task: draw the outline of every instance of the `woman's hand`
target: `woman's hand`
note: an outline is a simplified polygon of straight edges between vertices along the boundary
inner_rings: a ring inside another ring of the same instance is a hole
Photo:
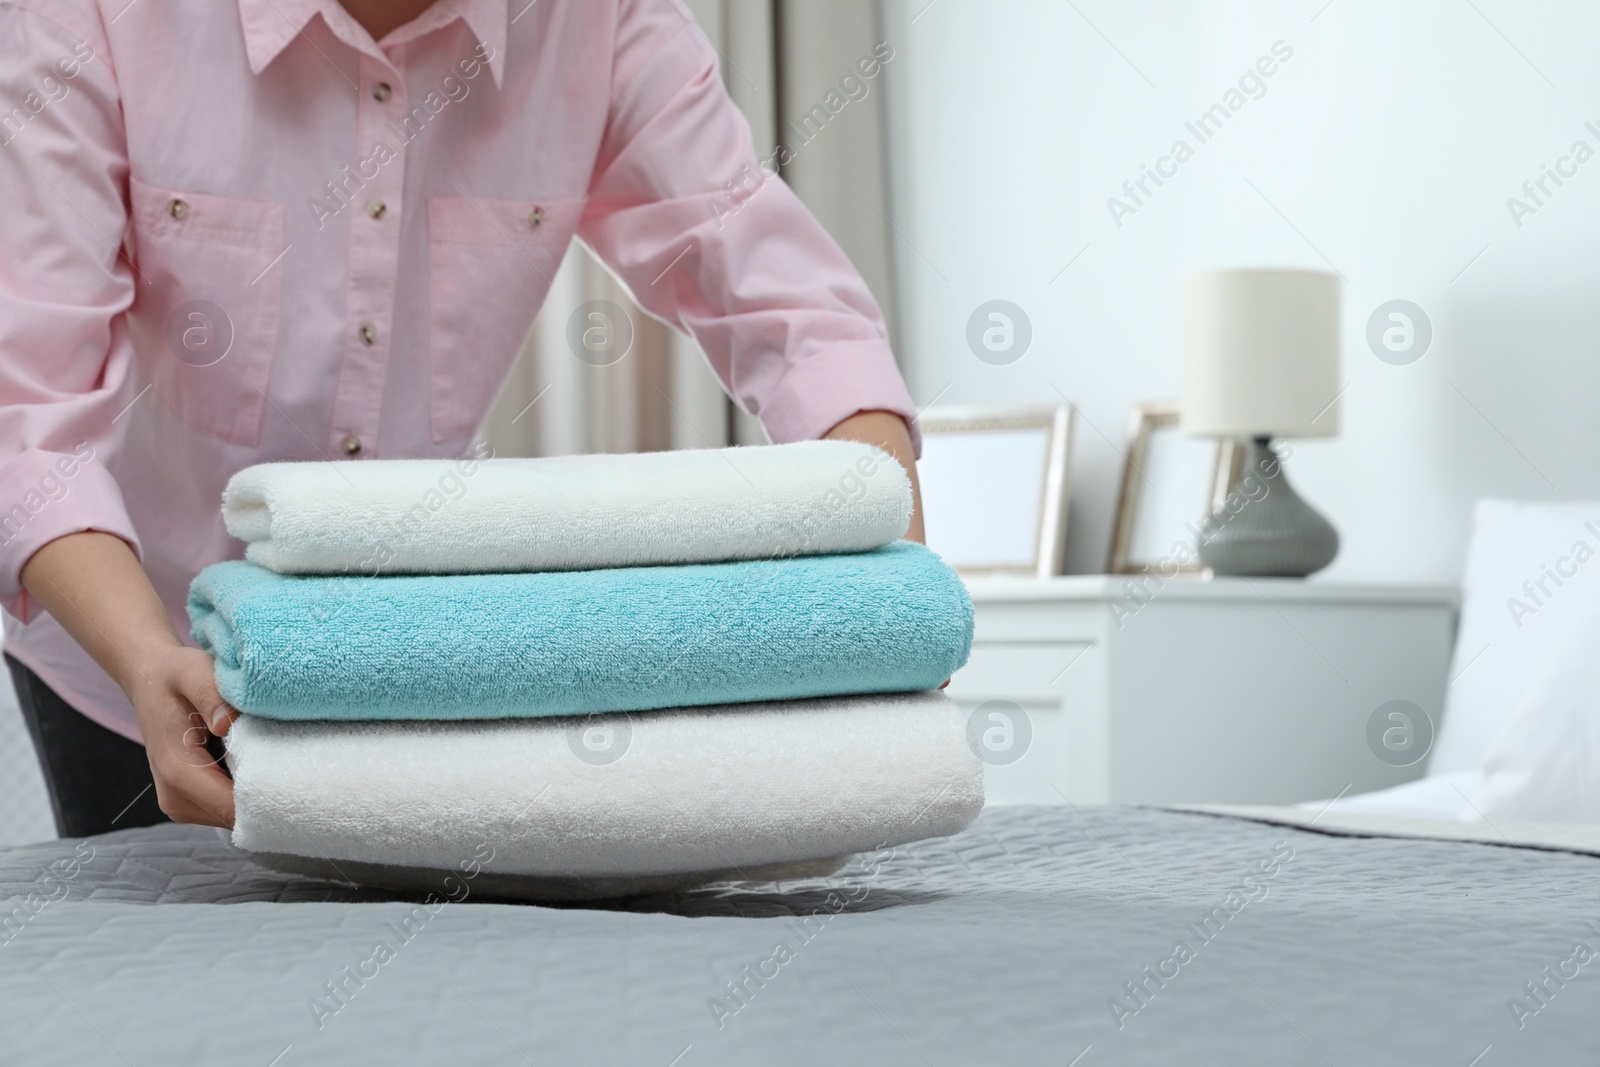
[[[858,413],[837,424],[824,435],[825,439],[851,440],[872,445],[889,453],[904,467],[910,480],[913,499],[913,514],[905,540],[926,543],[922,504],[911,436],[906,422],[898,414],[882,411],[867,411]]]
[[[208,748],[212,736],[224,737],[238,713],[225,703],[215,685],[212,657],[197,649],[176,645],[147,666],[129,694],[133,702],[151,766],[159,807],[176,822],[231,827],[234,820],[232,783]]]
[[[873,445],[886,451],[897,459],[905,469],[910,480],[913,498],[913,515],[905,539],[925,544],[925,530],[922,504],[913,448],[908,426],[901,417],[890,412],[870,411],[856,414],[838,424],[825,435],[826,439],[853,440]],[[951,683],[948,679],[939,687],[942,691]]]
[[[230,827],[235,819],[231,781],[207,749],[212,735],[224,736],[236,715],[216,690],[212,660],[205,652],[182,645],[165,609],[129,545],[118,537],[93,531],[66,535],[38,549],[22,570],[22,581],[32,597],[48,611],[119,685],[135,707],[161,810],[175,821]]]

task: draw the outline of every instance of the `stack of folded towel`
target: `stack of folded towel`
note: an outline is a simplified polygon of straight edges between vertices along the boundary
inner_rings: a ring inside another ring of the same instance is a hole
[[[899,463],[873,448],[844,441],[753,448],[532,460],[386,461],[259,465],[234,476],[223,498],[227,529],[248,543],[245,561],[211,565],[192,584],[189,607],[195,640],[214,657],[221,694],[243,713],[227,738],[236,802],[235,844],[252,851],[330,861],[367,872],[486,866],[498,875],[533,876],[604,892],[601,881],[634,889],[726,871],[757,878],[760,870],[959,832],[982,806],[981,765],[967,744],[964,719],[936,688],[967,659],[973,610],[958,577],[925,547],[901,541],[912,511],[909,483]]]

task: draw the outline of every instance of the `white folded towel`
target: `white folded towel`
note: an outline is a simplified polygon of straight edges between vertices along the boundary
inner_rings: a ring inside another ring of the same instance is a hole
[[[290,722],[243,716],[227,737],[228,762],[235,779],[234,845],[249,851],[449,871],[475,861],[494,874],[576,878],[631,878],[702,871],[737,871],[830,857],[956,833],[969,825],[983,805],[982,765],[967,742],[965,718],[946,696],[932,692],[740,705],[582,718],[443,722]]]
[[[608,567],[775,558],[870,550],[900,539],[909,527],[912,505],[908,475],[895,459],[868,445],[843,441],[814,441],[787,445],[655,453],[516,459],[353,461],[261,464],[238,472],[224,491],[223,512],[228,532],[248,543],[246,559],[278,573],[455,573],[599,569]]]

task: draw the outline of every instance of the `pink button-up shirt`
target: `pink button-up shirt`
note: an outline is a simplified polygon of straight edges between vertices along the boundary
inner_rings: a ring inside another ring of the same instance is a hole
[[[468,446],[530,327],[571,238],[580,236],[623,278],[646,309],[695,336],[722,381],[778,441],[814,438],[861,409],[915,414],[888,347],[883,319],[859,275],[784,184],[772,179],[751,196],[747,178],[760,172],[748,129],[720,85],[713,51],[679,0],[445,0],[378,43],[332,0],[0,0],[0,591],[7,649],[90,718],[137,740],[133,709],[115,685],[20,588],[19,570],[49,540],[84,529],[111,532],[133,544],[181,634],[187,634],[185,591],[200,567],[242,553],[220,523],[220,491],[233,472],[260,461],[460,455]]]

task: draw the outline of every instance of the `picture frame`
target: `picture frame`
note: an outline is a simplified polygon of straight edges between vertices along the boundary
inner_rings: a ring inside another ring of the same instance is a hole
[[[1070,492],[1070,464],[1076,412],[1070,404],[1052,406],[1007,408],[953,407],[927,409],[919,419],[924,451],[919,465],[929,546],[962,575],[1024,575],[1043,578],[1061,574]]]
[[[1182,436],[1180,402],[1166,401],[1135,405],[1130,417],[1128,439],[1107,570],[1112,574],[1142,574],[1158,568],[1164,577],[1178,574],[1201,577],[1207,573],[1197,558],[1197,533],[1212,511],[1221,506],[1241,475],[1245,451],[1239,442],[1227,439],[1215,441]],[[1187,543],[1190,553],[1181,563],[1174,558],[1178,544]]]

